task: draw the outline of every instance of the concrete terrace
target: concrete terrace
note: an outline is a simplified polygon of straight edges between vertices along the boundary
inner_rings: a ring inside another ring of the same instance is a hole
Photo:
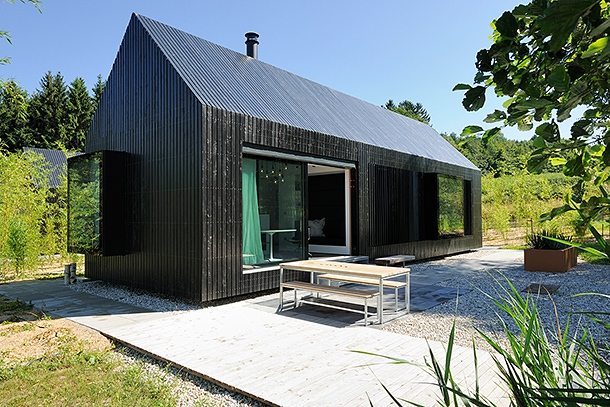
[[[425,405],[434,404],[439,394],[432,378],[418,364],[423,364],[429,345],[440,358],[444,360],[444,344],[352,324],[348,318],[359,319],[355,314],[340,315],[338,321],[333,322],[333,311],[305,308],[276,314],[277,295],[264,296],[229,304],[189,311],[155,312],[70,289],[60,280],[20,282],[0,285],[0,295],[23,300],[45,310],[52,315],[66,318],[94,329],[124,344],[183,368],[231,390],[243,393],[271,405],[292,406],[349,406],[369,405],[369,398],[375,406],[393,405],[392,401],[379,382],[389,388],[395,396]],[[498,405],[509,404],[503,395],[490,353],[477,351],[482,394],[492,395]],[[474,387],[474,370],[472,349],[458,346],[454,348],[453,371],[457,379],[466,386]],[[414,294],[415,308],[425,309],[439,299],[454,294],[441,287],[437,293],[432,288],[419,307]],[[388,364],[385,358],[353,352],[355,349],[405,359],[414,364]],[[415,283],[414,292],[419,289]]]

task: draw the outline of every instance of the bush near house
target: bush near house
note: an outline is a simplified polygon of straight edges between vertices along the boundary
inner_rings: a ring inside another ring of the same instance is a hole
[[[48,173],[41,155],[29,152],[16,152],[12,153],[0,151],[0,278],[24,278],[26,271],[33,271],[45,264],[67,258],[66,245],[66,200],[67,190],[65,181],[56,189],[50,189],[48,185]]]

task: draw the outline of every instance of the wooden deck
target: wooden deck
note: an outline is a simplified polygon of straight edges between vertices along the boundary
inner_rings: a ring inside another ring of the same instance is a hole
[[[381,380],[396,396],[427,405],[433,405],[438,393],[432,378],[419,367],[408,364],[396,365],[387,364],[385,359],[352,352],[358,350],[405,358],[409,361],[423,363],[423,358],[428,355],[428,345],[425,340],[369,328],[351,326],[341,328],[322,324],[295,317],[290,314],[277,314],[257,308],[251,300],[216,307],[167,315],[159,314],[157,318],[144,318],[139,323],[114,325],[107,320],[113,316],[87,316],[71,318],[75,321],[99,330],[105,334],[157,357],[169,361],[223,386],[246,394],[272,405],[291,406],[368,406],[370,398],[375,406],[389,406],[393,403],[380,384]],[[489,353],[478,351],[479,373],[482,378],[481,387],[483,394],[496,393],[498,405],[509,404],[500,399],[503,390],[497,384],[499,379],[489,372],[495,370]],[[455,347],[453,370],[458,380],[473,387],[474,371],[471,348]],[[429,342],[439,356],[444,357],[444,347],[439,342]],[[127,316],[133,320],[138,320],[138,314]]]

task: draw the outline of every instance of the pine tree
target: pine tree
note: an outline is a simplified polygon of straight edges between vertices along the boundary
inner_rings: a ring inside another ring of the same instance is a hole
[[[99,105],[100,100],[106,84],[102,79],[102,75],[97,75],[97,80],[92,90],[93,92],[93,110],[95,111]]]
[[[426,124],[430,125],[431,118],[429,114],[425,108],[421,103],[414,103],[408,100],[405,100],[396,105],[393,100],[389,99],[385,106],[387,109],[419,121]]]
[[[21,88],[13,81],[11,80],[4,83],[0,84],[0,143],[10,151],[16,151],[21,149],[22,147],[30,145],[30,135],[28,125],[28,96],[26,91]]]
[[[67,97],[66,88],[63,77],[60,73],[53,75],[48,71],[41,80],[40,84],[40,88],[32,97],[29,110],[30,128],[32,135],[32,139],[34,146],[44,148],[62,148],[62,143],[65,139],[66,115],[66,105]]]
[[[86,136],[91,120],[93,112],[93,101],[89,94],[85,83],[82,78],[76,78],[70,85],[68,91],[66,111],[66,126],[65,137],[62,144],[66,149],[80,151],[84,150]]]

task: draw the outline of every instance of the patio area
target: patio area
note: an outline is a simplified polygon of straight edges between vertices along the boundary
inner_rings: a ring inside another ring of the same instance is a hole
[[[361,315],[306,305],[277,314],[278,294],[270,294],[223,305],[200,308],[172,303],[170,307],[155,307],[165,300],[128,292],[96,282],[83,283],[74,289],[64,286],[61,280],[28,281],[0,285],[0,295],[24,300],[58,317],[65,317],[99,331],[106,335],[156,358],[170,362],[223,387],[244,394],[271,405],[297,406],[306,405],[369,405],[369,397],[375,406],[392,405],[392,400],[381,386],[382,382],[395,396],[430,406],[436,400],[438,392],[433,379],[421,368],[430,346],[436,354],[444,356],[444,342],[453,320],[457,320],[458,332],[455,340],[465,345],[454,347],[453,371],[459,381],[466,386],[474,386],[473,353],[468,345],[475,326],[493,326],[492,303],[480,292],[494,289],[500,273],[509,276],[520,290],[532,282],[558,285],[553,299],[563,317],[567,310],[587,306],[604,309],[607,305],[585,303],[588,299],[571,295],[590,285],[607,287],[610,274],[607,266],[584,264],[565,274],[529,273],[522,271],[521,251],[483,249],[478,251],[445,259],[412,265],[411,314],[386,319],[387,324],[361,327]],[[490,353],[477,351],[481,391],[501,405],[506,404]],[[414,364],[390,364],[383,358],[352,351],[363,351],[406,359]],[[551,302],[541,295],[539,302],[543,314],[551,309]],[[114,299],[102,298],[111,292]]]

